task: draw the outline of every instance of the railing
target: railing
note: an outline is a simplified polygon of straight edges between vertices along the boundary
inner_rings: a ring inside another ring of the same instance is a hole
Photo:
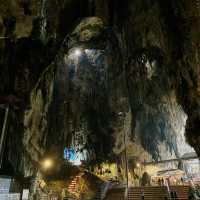
[[[8,105],[5,111],[5,114],[3,124],[2,130],[0,130],[1,131],[0,140],[0,168],[2,167],[3,157],[3,156],[5,145],[6,136],[7,132],[8,120],[9,111],[9,107]]]
[[[101,190],[101,199],[103,200],[106,196],[106,194],[109,188],[110,184],[110,182],[106,182],[106,183],[102,185]]]
[[[169,181],[164,180],[164,186],[166,186],[169,197],[170,197],[171,192],[170,189],[168,182]]]

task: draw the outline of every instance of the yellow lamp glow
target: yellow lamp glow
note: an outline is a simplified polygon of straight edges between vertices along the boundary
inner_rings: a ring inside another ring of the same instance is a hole
[[[136,166],[138,169],[140,167],[140,163],[137,163]]]
[[[53,165],[53,161],[50,159],[45,159],[42,163],[42,167],[45,169],[50,169]]]

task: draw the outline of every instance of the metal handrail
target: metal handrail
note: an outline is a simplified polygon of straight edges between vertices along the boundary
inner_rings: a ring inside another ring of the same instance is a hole
[[[7,131],[8,116],[9,114],[9,106],[7,106],[5,113],[4,120],[3,124],[2,131],[0,139],[0,169],[2,166],[3,158],[3,154],[4,150],[5,142]]]

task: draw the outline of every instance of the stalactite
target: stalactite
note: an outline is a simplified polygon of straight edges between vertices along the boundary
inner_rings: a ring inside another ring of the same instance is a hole
[[[41,7],[41,14],[40,12],[41,20],[41,34],[40,36],[42,41],[45,42],[46,42],[46,31],[47,21],[46,10],[46,6],[47,0],[42,0]]]

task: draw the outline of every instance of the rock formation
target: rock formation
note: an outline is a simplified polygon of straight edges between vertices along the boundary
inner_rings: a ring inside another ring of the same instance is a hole
[[[185,145],[184,134],[187,141],[195,150],[200,157],[200,139],[199,128],[200,112],[199,41],[200,13],[199,0],[188,1],[182,0],[171,0],[167,1],[157,0],[138,0],[132,1],[106,0],[89,0],[84,3],[79,0],[57,0],[53,2],[42,0],[17,0],[6,2],[2,1],[0,8],[0,62],[1,68],[0,103],[10,105],[12,111],[6,146],[7,156],[6,163],[11,165],[15,173],[21,173],[25,176],[30,176],[37,173],[39,163],[44,156],[53,153],[61,163],[63,147],[73,145],[77,151],[84,152],[85,159],[90,162],[101,162],[105,160],[111,160],[120,155],[124,149],[123,136],[127,133],[130,156],[138,156],[142,155],[146,158],[156,160],[182,156],[185,150],[179,147]],[[187,151],[192,151],[191,147],[187,146]],[[80,52],[76,52],[77,48]]]

